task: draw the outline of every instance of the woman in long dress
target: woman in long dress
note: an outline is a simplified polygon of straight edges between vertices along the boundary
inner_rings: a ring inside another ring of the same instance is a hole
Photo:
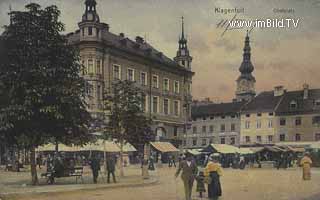
[[[312,160],[311,160],[309,152],[307,152],[301,160],[300,163],[301,167],[302,165],[303,173],[303,180],[310,180],[311,178],[311,168]]]
[[[211,181],[208,185],[208,195],[209,199],[213,200],[217,200],[222,194],[222,191],[220,181],[220,176],[222,175],[222,171],[221,166],[219,163],[219,155],[215,154],[214,155],[210,157],[209,161],[205,169],[205,176],[211,178]]]

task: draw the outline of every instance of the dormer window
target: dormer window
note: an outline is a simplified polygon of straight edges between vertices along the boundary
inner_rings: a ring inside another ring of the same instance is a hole
[[[297,102],[295,101],[291,101],[290,104],[290,108],[292,109],[296,109],[297,107]]]

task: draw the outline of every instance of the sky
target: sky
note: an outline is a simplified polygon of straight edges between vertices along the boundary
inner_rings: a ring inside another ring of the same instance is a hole
[[[302,88],[303,83],[308,83],[311,88],[320,88],[320,68],[319,64],[320,42],[320,0],[271,0],[267,1],[257,0],[97,0],[97,9],[101,22],[109,23],[111,32],[116,33],[124,32],[126,36],[132,39],[139,35],[146,38],[147,42],[171,58],[175,56],[178,46],[178,38],[181,31],[181,16],[185,17],[185,31],[187,36],[189,49],[193,58],[192,69],[195,73],[193,80],[193,95],[195,99],[211,98],[214,102],[231,101],[235,96],[236,80],[240,74],[238,70],[241,63],[245,36],[247,28],[229,30],[223,34],[224,29],[216,26],[222,20],[231,20],[235,14],[223,14],[215,12],[215,8],[244,8],[244,13],[239,13],[236,18],[247,20],[264,19],[292,19],[299,20],[297,28],[280,28],[254,28],[250,33],[252,60],[255,69],[253,73],[256,79],[256,89],[257,93],[267,90],[272,90],[275,86],[282,85],[289,90],[296,90]],[[61,11],[61,20],[66,26],[66,32],[72,32],[76,30],[84,10],[84,0],[0,0],[0,32],[4,31],[2,27],[10,22],[7,14],[11,5],[12,10],[23,10],[26,3],[35,2],[44,7],[53,4],[57,5]],[[278,9],[293,9],[294,13],[279,13]]]

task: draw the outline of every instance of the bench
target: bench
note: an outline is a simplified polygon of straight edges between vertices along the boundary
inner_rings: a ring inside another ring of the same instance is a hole
[[[47,178],[47,183],[49,184],[53,184],[54,182],[54,178],[72,177],[75,177],[76,179],[76,183],[78,183],[78,179],[81,179],[82,183],[84,182],[83,179],[83,167],[73,167],[75,168],[64,170],[62,174],[57,175],[54,171],[51,171],[44,173],[41,174],[41,177],[43,177]]]

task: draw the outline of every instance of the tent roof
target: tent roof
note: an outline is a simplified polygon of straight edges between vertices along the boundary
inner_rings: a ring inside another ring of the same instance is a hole
[[[231,154],[238,153],[239,149],[240,148],[231,145],[223,144],[211,144],[202,151],[209,151],[213,152],[211,151],[213,150],[219,153],[226,154]]]
[[[179,150],[174,146],[170,143],[168,142],[150,142],[151,145],[157,150],[164,153],[169,152],[178,152]]]
[[[239,149],[238,153],[243,154],[254,154],[254,152],[249,148],[239,148]]]
[[[71,145],[73,146],[69,146],[62,144],[61,145],[59,142],[58,147],[59,152],[70,152],[79,151],[79,147],[77,146]],[[41,152],[51,151],[55,151],[56,145],[52,143],[48,143],[50,144],[47,144],[40,146],[36,149],[36,151]]]

